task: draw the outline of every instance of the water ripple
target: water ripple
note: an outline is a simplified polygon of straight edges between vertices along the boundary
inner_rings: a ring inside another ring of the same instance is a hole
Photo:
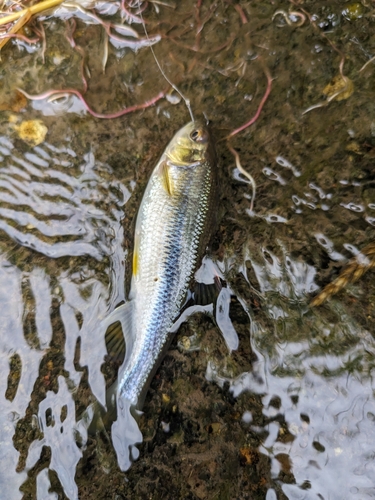
[[[66,173],[52,168],[53,162],[49,154],[40,146],[37,150],[38,154],[27,152],[22,159],[15,152],[11,155],[4,168],[0,169],[0,193],[2,204],[0,211],[0,228],[18,243],[54,258],[69,255],[73,256],[88,255],[100,260],[112,250],[106,241],[113,236],[112,226],[114,219],[113,214],[105,210],[111,202],[120,203],[119,198],[123,197],[122,204],[129,198],[130,192],[125,188],[118,185],[116,195],[109,189],[104,198],[100,170],[105,170],[105,166],[96,164],[92,153],[85,154],[81,165],[70,168],[71,162],[63,161]],[[33,164],[23,158],[33,160]]]
[[[96,161],[92,152],[80,155],[65,147],[57,148],[47,144],[26,151],[23,155],[15,149],[9,139],[0,136],[0,142],[4,159],[0,169],[0,229],[3,233],[0,241],[3,252],[0,257],[0,318],[0,367],[4,375],[0,382],[1,407],[0,422],[0,479],[5,499],[21,499],[20,487],[27,481],[27,472],[41,462],[45,447],[51,450],[51,462],[37,474],[35,486],[38,498],[57,498],[50,492],[48,469],[55,471],[67,498],[73,500],[79,497],[75,477],[77,464],[82,456],[82,449],[88,437],[84,425],[76,422],[75,395],[82,381],[82,367],[87,367],[89,385],[93,395],[105,405],[105,380],[100,368],[106,353],[103,331],[98,328],[100,321],[116,304],[124,299],[124,260],[122,219],[124,205],[130,196],[129,188],[113,179],[111,168]],[[25,426],[33,430],[34,438],[21,437]],[[28,259],[17,258],[26,248],[30,249]],[[74,259],[83,256],[87,258],[77,266]]]
[[[245,371],[233,378],[225,374],[220,365],[210,359],[205,377],[223,387],[228,382],[233,396],[237,398],[244,393],[257,394],[262,400],[262,424],[254,421],[254,408],[248,406],[242,416],[253,436],[258,436],[261,443],[259,451],[268,457],[271,463],[271,477],[289,499],[344,498],[361,498],[372,495],[375,473],[373,454],[375,411],[373,372],[375,368],[375,342],[372,335],[352,317],[340,301],[333,301],[328,313],[312,310],[306,305],[304,296],[317,288],[314,282],[315,269],[300,259],[292,258],[282,246],[282,257],[267,249],[257,250],[253,256],[248,249],[245,260],[250,260],[263,298],[262,302],[263,314],[261,318],[245,305],[244,310],[249,315],[251,347],[256,360],[249,371]],[[287,462],[293,480],[283,480]],[[333,251],[330,242],[318,241],[328,250]],[[271,488],[266,498],[277,498]],[[241,266],[240,272],[246,273],[246,266]],[[322,240],[323,235],[315,235]]]

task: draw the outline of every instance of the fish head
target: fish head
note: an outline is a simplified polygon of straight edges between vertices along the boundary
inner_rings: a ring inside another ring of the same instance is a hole
[[[176,166],[187,167],[196,165],[206,161],[212,150],[211,137],[207,126],[201,121],[192,121],[187,124],[178,131],[168,145],[165,151],[165,154],[170,162]]]

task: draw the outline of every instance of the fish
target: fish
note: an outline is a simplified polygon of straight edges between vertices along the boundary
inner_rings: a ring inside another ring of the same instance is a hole
[[[106,327],[117,321],[121,323],[126,345],[125,359],[119,371],[116,397],[117,409],[117,420],[112,423],[111,434],[119,465],[122,470],[127,470],[140,453],[135,445],[143,441],[136,421],[147,387],[173,337],[172,327],[185,301],[194,273],[198,268],[215,225],[218,193],[217,162],[214,146],[209,129],[203,122],[194,120],[188,123],[177,132],[167,146],[152,173],[143,196],[136,220],[133,255],[131,284],[127,302],[114,310],[105,322]]]

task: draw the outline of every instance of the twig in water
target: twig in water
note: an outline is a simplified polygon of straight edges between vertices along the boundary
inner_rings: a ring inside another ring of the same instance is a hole
[[[360,72],[362,72],[368,65],[374,61],[375,61],[375,56],[374,56],[368,60],[361,68],[359,71]]]
[[[41,2],[40,2],[29,7],[12,13],[7,15],[0,18],[0,26],[5,25],[11,22],[15,21],[24,15],[28,11],[30,12],[30,16],[37,14],[49,9],[57,6],[61,4],[64,0],[46,0]]]

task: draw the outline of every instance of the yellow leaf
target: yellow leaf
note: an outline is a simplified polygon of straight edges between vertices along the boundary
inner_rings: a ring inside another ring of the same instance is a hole
[[[352,81],[348,77],[340,75],[336,75],[332,80],[323,90],[323,94],[327,96],[327,100],[330,101],[334,100],[339,101],[347,99],[351,96],[354,90],[354,85]]]

